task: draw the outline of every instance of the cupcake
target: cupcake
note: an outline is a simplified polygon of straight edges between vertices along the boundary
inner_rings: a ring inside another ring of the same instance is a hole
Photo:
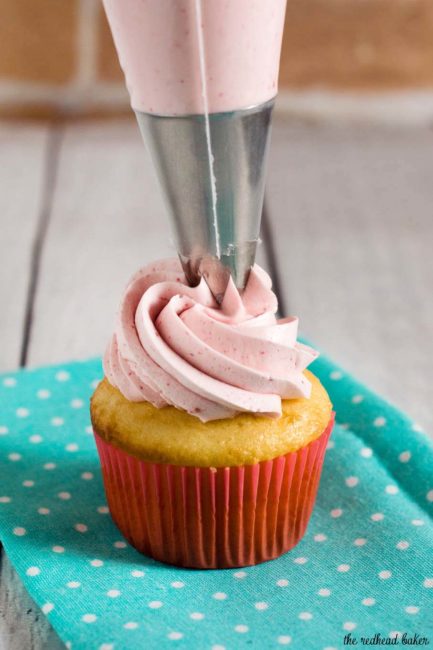
[[[187,285],[178,260],[162,260],[139,271],[130,281],[120,307],[117,325],[104,357],[104,377],[91,398],[91,415],[110,513],[122,533],[137,550],[158,560],[179,566],[202,568],[225,568],[245,566],[273,559],[295,546],[305,533],[317,492],[326,446],[333,424],[332,405],[322,384],[306,367],[318,356],[314,349],[297,342],[297,318],[276,319],[277,304],[269,276],[255,264],[241,297],[231,280],[221,305],[216,302],[204,279],[196,288]]]

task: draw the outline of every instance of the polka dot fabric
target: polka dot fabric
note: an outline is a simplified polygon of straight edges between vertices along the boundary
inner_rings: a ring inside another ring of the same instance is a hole
[[[306,536],[294,550],[275,561],[241,570],[193,571],[163,565],[141,556],[124,541],[108,514],[88,411],[88,400],[101,374],[100,360],[12,373],[0,377],[0,535],[6,551],[28,590],[69,648],[83,650],[120,650],[174,648],[209,650],[292,648],[341,648],[346,633],[359,636],[379,632],[388,639],[399,631],[429,635],[433,642],[433,449],[427,438],[403,415],[322,357],[313,368],[328,389],[338,418],[328,449],[316,506]]]

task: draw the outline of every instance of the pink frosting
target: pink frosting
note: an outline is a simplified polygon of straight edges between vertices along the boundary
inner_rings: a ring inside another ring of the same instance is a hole
[[[230,111],[256,105],[276,96],[286,0],[166,0],[103,0],[134,110],[166,115],[181,115],[206,112],[203,98],[204,90],[200,59],[197,23],[199,6],[201,15],[201,32],[205,52],[206,94],[210,112]]]
[[[231,280],[222,303],[217,305],[204,279],[196,288],[187,285],[179,263],[175,258],[157,262],[140,270],[130,281],[121,304],[116,329],[104,355],[104,370],[109,382],[131,401],[148,401],[158,408],[171,404],[205,421],[231,417],[244,411],[275,417],[281,415],[281,399],[310,397],[311,385],[302,372],[318,355],[317,351],[297,342],[298,318],[292,317],[276,320],[277,300],[272,290],[269,276],[256,264],[251,271],[247,285],[241,296]]]

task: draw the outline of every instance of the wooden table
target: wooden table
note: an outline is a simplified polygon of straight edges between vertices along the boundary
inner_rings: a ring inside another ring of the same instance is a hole
[[[408,413],[426,429],[433,424],[431,382],[433,302],[432,295],[433,190],[432,175],[433,130],[426,127],[397,128],[293,123],[280,120],[275,123],[269,170],[267,210],[259,261],[272,272],[282,312],[299,315],[302,332],[337,362]],[[115,311],[123,286],[133,271],[153,258],[176,254],[169,240],[163,208],[150,164],[133,120],[47,124],[0,123],[0,254],[3,269],[0,276],[1,336],[0,371],[81,358],[101,354],[113,325]],[[0,650],[56,650],[63,646],[41,613],[24,592],[19,580],[3,555],[0,579]]]

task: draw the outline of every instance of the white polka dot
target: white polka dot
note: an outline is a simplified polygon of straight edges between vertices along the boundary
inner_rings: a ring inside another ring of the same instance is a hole
[[[367,539],[363,538],[356,538],[353,543],[355,546],[359,547],[363,546],[367,543]]]
[[[223,600],[227,599],[227,594],[223,592],[217,592],[213,594],[213,598],[217,600]]]
[[[109,508],[106,506],[100,506],[97,508],[97,512],[101,514],[108,514],[109,512]]]
[[[127,546],[126,542],[120,540],[115,542],[114,542],[113,546],[116,548],[121,549],[128,547]]]
[[[407,547],[408,549],[410,545],[408,541],[404,540],[400,540],[396,545],[396,548],[399,550],[407,550]]]
[[[99,650],[114,650],[114,644],[108,643],[104,643],[99,646]]]
[[[86,480],[92,480],[94,477],[93,473],[89,472],[83,472],[81,475],[81,479]]]
[[[29,487],[34,487],[35,484],[33,480],[24,480],[22,483],[23,486],[26,487],[31,488]]]
[[[365,447],[360,450],[360,455],[364,458],[368,458],[372,457],[373,453],[372,449],[367,447]]]
[[[51,603],[45,603],[41,608],[42,612],[46,615],[50,613],[54,608],[54,605]]]
[[[365,598],[361,601],[362,605],[367,606],[373,606],[376,602],[377,601],[373,598],[369,597],[370,598]]]
[[[376,522],[378,521],[382,521],[384,518],[384,514],[382,513],[375,513],[370,516],[371,520]]]
[[[212,646],[211,650],[226,650],[226,647],[222,645],[218,644]]]
[[[83,615],[81,620],[86,623],[93,623],[97,620],[97,616],[95,614],[89,613]]]
[[[289,581],[286,579],[280,579],[276,581],[276,585],[280,587],[285,587],[289,585]]]
[[[80,587],[81,585],[81,583],[77,581],[71,581],[67,583],[66,584],[66,585],[68,588],[75,589]]]
[[[35,566],[30,566],[26,571],[26,575],[33,577],[38,575],[40,574],[40,570],[39,568]]]
[[[65,642],[65,645],[68,650],[70,650],[72,647],[72,643],[70,641],[66,641],[68,642]]]
[[[56,380],[61,382],[68,381],[70,378],[70,373],[64,370],[61,370],[57,372],[55,376]]]
[[[8,455],[9,460],[13,462],[17,462],[17,461],[21,460],[22,457],[21,454],[14,452],[13,452]]]
[[[121,594],[122,593],[118,590],[114,589],[109,589],[111,590],[108,590],[106,595],[111,598],[116,598],[120,596]]]
[[[349,631],[351,631],[355,629],[356,628],[356,624],[353,622],[348,621],[343,624],[343,629]]]
[[[291,637],[287,635],[281,635],[277,637],[277,640],[278,644],[283,645],[289,645],[291,642]]]
[[[256,602],[255,605],[256,610],[261,611],[267,610],[269,606],[268,603],[264,602]]]
[[[47,399],[51,397],[51,393],[49,390],[45,389],[39,389],[36,394],[39,399]]]
[[[13,534],[17,536],[25,536],[27,532],[25,528],[21,527],[15,527],[13,530]]]
[[[337,567],[337,571],[339,572],[343,572],[344,573],[349,571],[350,569],[350,565],[348,564],[341,564]]]
[[[340,508],[335,508],[330,511],[330,514],[332,518],[339,518],[343,514],[343,510]]]
[[[427,501],[432,502],[433,502],[433,489],[432,489],[427,492],[426,497]]]
[[[136,629],[138,628],[138,624],[139,623],[130,621],[130,622],[125,623],[123,627],[130,630]]]
[[[234,630],[239,633],[246,633],[249,631],[249,627],[245,625],[241,624],[234,626]]]
[[[38,513],[42,515],[46,515],[50,514],[50,509],[49,509],[45,507],[41,507],[39,508],[38,509]]]
[[[85,428],[85,432],[90,435],[93,435],[93,427],[91,426],[86,426]]]
[[[93,559],[95,560],[91,560],[90,563],[93,567],[102,567],[104,563],[102,560],[98,559]]]
[[[167,636],[170,640],[179,640],[183,638],[183,634],[179,632],[175,631],[171,631]]]
[[[65,423],[64,422],[63,418],[59,417],[53,417],[51,420],[52,427],[53,426],[61,426]]]
[[[93,389],[97,389],[96,388],[99,384],[101,380],[99,379],[95,379],[90,383],[90,387]]]
[[[423,526],[424,524],[424,520],[420,519],[414,519],[411,521],[412,525],[417,526]]]
[[[411,615],[414,615],[418,613],[419,611],[419,607],[412,605],[410,605],[405,607],[405,612]]]
[[[299,619],[302,620],[306,620],[304,621],[310,620],[314,617],[313,616],[310,612],[305,611],[307,612],[300,612],[298,616]]]
[[[134,570],[132,571],[131,572],[131,576],[135,578],[139,578],[144,577],[145,573],[143,571],[139,570]]]
[[[8,434],[8,430],[9,431],[7,427],[2,425],[1,427],[0,425],[0,435],[4,435]]]
[[[308,562],[308,558],[304,557],[298,557],[293,560],[293,562],[299,565],[302,565],[307,563]]]
[[[75,452],[79,449],[78,444],[74,443],[70,443],[66,445],[65,450],[69,452]]]
[[[389,634],[389,638],[398,638],[402,636],[402,633],[398,631],[391,631]]]
[[[331,379],[336,380],[340,380],[343,376],[342,372],[337,370],[333,370],[329,375]]]
[[[181,581],[173,581],[172,583],[171,581],[171,586],[178,589],[181,588],[183,588],[185,585],[186,584]]]
[[[29,409],[28,409],[24,407],[19,407],[16,411],[16,416],[20,418],[25,418],[29,416]]]
[[[424,433],[424,430],[422,426],[418,423],[413,423],[412,426],[412,430],[417,432]]]
[[[356,486],[359,482],[359,478],[355,476],[350,476],[345,479],[346,486],[351,488]]]
[[[70,406],[75,409],[78,409],[83,407],[84,403],[82,399],[80,399],[76,398],[71,401]]]
[[[401,452],[399,456],[399,461],[403,463],[408,463],[411,458],[411,452],[406,450],[406,451]]]
[[[392,484],[386,486],[385,491],[388,494],[393,495],[398,494],[399,490],[397,486]]]
[[[38,434],[35,434],[29,437],[29,441],[34,444],[37,444],[43,441],[43,440],[42,436]]]
[[[77,532],[84,533],[88,531],[88,526],[82,523],[78,523],[74,525],[74,527]]]
[[[247,572],[243,571],[238,571],[233,574],[234,578],[239,579],[243,579],[247,577]]]
[[[327,597],[331,595],[331,590],[327,588],[322,588],[318,590],[317,594],[323,597]]]
[[[15,387],[17,382],[16,383],[16,379],[12,377],[7,377],[3,379],[3,385],[8,388]]]
[[[52,462],[47,462],[49,463],[45,463],[43,467],[46,470],[52,470],[56,468],[56,464]]]
[[[314,536],[314,541],[317,542],[323,542],[327,540],[327,536],[325,534],[319,533]]]
[[[335,441],[333,440],[329,440],[327,444],[326,449],[329,450],[333,449],[335,446]]]
[[[383,570],[378,573],[379,578],[383,580],[388,579],[392,576],[392,572],[388,570]]]
[[[64,553],[65,549],[64,547],[59,545],[56,545],[52,547],[52,551],[59,554]]]
[[[382,416],[378,416],[380,417],[376,417],[373,423],[375,427],[382,427],[386,425],[386,418]]]
[[[71,495],[69,492],[63,491],[57,494],[58,498],[62,500],[67,500],[71,499]]]
[[[151,600],[148,604],[148,607],[152,609],[158,609],[162,607],[163,606],[163,602],[156,600],[152,601]]]
[[[344,430],[348,430],[350,428],[350,424],[348,423],[339,423],[339,427]]]
[[[433,588],[433,578],[425,578],[424,583],[423,581],[423,586],[426,588]]]
[[[11,502],[11,498],[8,496],[1,496],[0,499],[0,503],[9,503]]]
[[[362,402],[364,400],[364,396],[360,394],[357,394],[353,396],[351,400],[353,404],[358,404]]]

